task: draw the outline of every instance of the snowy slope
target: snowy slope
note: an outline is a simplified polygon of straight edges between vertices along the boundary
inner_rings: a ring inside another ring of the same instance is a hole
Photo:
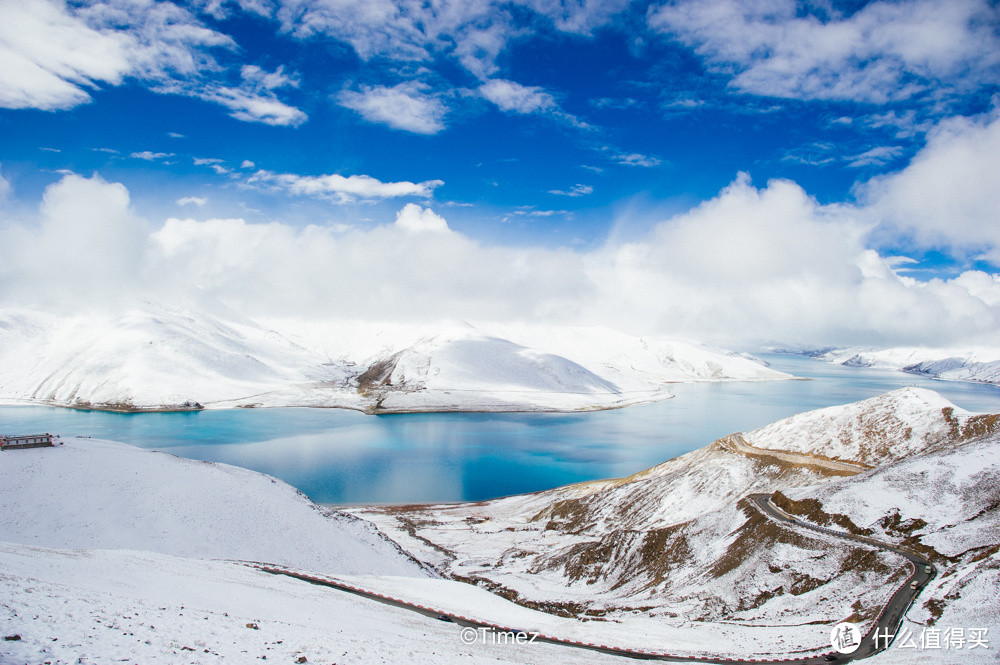
[[[907,459],[824,488],[796,489],[787,493],[795,503],[785,507],[816,517],[816,511],[838,516],[840,525],[849,525],[859,532],[893,542],[899,542],[932,558],[940,574],[931,582],[908,613],[907,627],[918,642],[921,632],[928,629],[943,632],[957,628],[968,634],[969,628],[987,628],[991,649],[977,652],[966,649],[936,654],[944,662],[996,662],[1000,629],[1000,443],[998,417],[980,419],[979,432],[993,431],[982,439]],[[902,664],[913,662],[912,652],[892,648],[880,661]]]
[[[194,461],[113,442],[71,438],[58,447],[3,452],[0,456],[0,539],[44,547],[93,549],[100,548],[144,550],[191,557],[266,561],[325,572],[426,575],[423,570],[365,523],[318,507],[286,483],[261,474],[228,465]]]
[[[14,399],[103,408],[142,409],[176,406],[188,402],[206,403],[283,390],[289,387],[319,381],[346,384],[345,370],[315,362],[310,353],[274,332],[244,320],[223,319],[205,312],[150,304],[122,315],[92,314],[63,317],[27,310],[0,312],[0,396]]]
[[[956,537],[968,529],[975,543],[996,541],[996,474],[1000,472],[1000,416],[969,415],[929,390],[903,389],[863,402],[801,414],[744,436],[770,450],[743,450],[728,438],[626,479],[589,483],[478,504],[400,508],[360,508],[353,512],[370,520],[417,557],[454,578],[474,581],[531,605],[576,616],[602,616],[628,624],[637,609],[669,626],[689,626],[691,621],[735,621],[746,625],[793,626],[802,646],[828,639],[798,626],[826,626],[849,617],[866,625],[906,574],[906,563],[896,555],[774,525],[741,499],[751,492],[783,491],[797,498],[835,494],[840,488],[855,487],[857,496],[881,501],[876,508],[856,511],[866,519],[876,520],[893,504],[898,490],[905,511],[908,501],[952,517],[962,526],[941,539]],[[883,475],[912,463],[921,468],[937,467],[937,473],[920,478],[920,471],[905,472],[906,491],[886,487]],[[824,458],[839,455],[881,467],[870,471],[824,467]],[[791,463],[781,453],[781,448],[808,454],[806,464]],[[990,619],[969,603],[962,618]],[[878,535],[897,543],[900,534],[890,530]],[[951,574],[959,578],[967,571],[958,564]],[[964,510],[954,509],[975,492]],[[943,490],[927,488],[930,481]]]
[[[841,365],[890,369],[925,374],[944,380],[964,381],[1000,384],[1000,348],[952,349],[917,347],[900,347],[884,349],[877,349],[862,347],[852,347],[828,351],[814,356],[819,360]]]
[[[145,552],[52,550],[0,542],[0,635],[20,635],[20,641],[0,641],[0,662],[39,665],[126,663],[185,665],[205,663],[332,663],[362,665],[383,663],[425,665],[460,663],[474,665],[521,663],[525,665],[619,663],[621,659],[552,645],[462,644],[458,626],[371,601],[226,562],[195,560]]]
[[[287,406],[343,407],[369,411],[416,411],[571,410],[610,408],[671,397],[666,385],[673,381],[782,379],[788,376],[747,358],[696,345],[639,339],[604,329],[565,329],[540,326],[518,328],[519,339],[467,324],[413,325],[346,322],[273,321],[263,324],[245,319],[223,305],[194,298],[175,304],[148,303],[123,314],[58,315],[26,309],[0,311],[0,400],[119,410],[149,410],[192,407]]]
[[[905,457],[913,453],[928,450],[951,437],[953,428],[968,420],[971,414],[957,407],[934,391],[910,387],[889,392],[864,401],[812,411],[791,417],[742,435],[746,442],[755,447],[805,453],[832,459],[853,461],[869,465],[875,465]]]

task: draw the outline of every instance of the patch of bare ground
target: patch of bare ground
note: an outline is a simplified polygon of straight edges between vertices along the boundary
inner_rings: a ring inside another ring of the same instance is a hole
[[[810,540],[792,529],[786,527],[767,517],[751,505],[750,499],[744,498],[739,501],[737,506],[748,519],[735,531],[736,537],[727,548],[723,556],[718,559],[708,572],[710,576],[717,579],[734,570],[752,558],[780,543],[806,548],[811,546]]]
[[[372,364],[363,373],[358,376],[357,380],[358,386],[357,390],[360,395],[367,396],[374,390],[381,387],[391,386],[391,374],[395,369],[401,355],[401,351],[385,359]]]
[[[577,603],[566,601],[537,601],[526,598],[514,590],[490,579],[477,576],[468,576],[452,574],[450,578],[457,581],[478,586],[500,597],[527,608],[559,616],[587,620],[602,620],[607,613],[607,609],[590,607],[582,603]]]
[[[954,409],[950,407],[942,408],[942,413],[949,425],[951,438],[956,441],[969,441],[979,439],[1000,432],[1000,414],[977,414],[967,417],[963,423],[954,416]]]
[[[941,576],[943,582],[954,575],[957,568],[965,569],[978,563],[989,569],[1000,569],[1000,544],[970,550],[957,558],[945,559],[947,568]],[[942,596],[932,596],[923,603],[923,607],[930,616],[926,623],[928,625],[933,625],[940,619],[946,606],[959,599],[965,586],[971,583],[968,574],[956,581],[949,591]]]
[[[686,534],[690,522],[644,531],[623,530],[610,532],[598,540],[575,544],[537,563],[531,572],[536,573],[546,570],[560,569],[566,578],[573,582],[592,584],[602,581],[608,584],[611,589],[617,589],[629,583],[641,581],[640,588],[647,589],[656,587],[665,581],[671,569],[690,560],[694,556]]]
[[[854,535],[871,536],[874,532],[870,529],[858,527],[846,515],[824,512],[820,501],[810,498],[795,500],[789,498],[780,491],[775,491],[771,497],[771,502],[781,510],[791,515],[798,516],[811,523],[827,527],[839,527],[845,531]]]
[[[555,502],[530,518],[528,522],[536,522],[546,519],[545,530],[555,530],[566,533],[577,533],[593,523],[588,501],[586,497],[560,500]]]
[[[433,522],[422,520],[418,518],[405,516],[401,514],[395,515],[398,524],[409,536],[423,543],[430,548],[444,555],[448,561],[452,561],[456,558],[454,552],[436,543],[421,535],[420,530]],[[387,510],[386,512],[395,512]]]

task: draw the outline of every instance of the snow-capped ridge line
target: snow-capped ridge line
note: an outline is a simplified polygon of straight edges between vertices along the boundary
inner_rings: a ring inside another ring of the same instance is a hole
[[[149,303],[125,313],[58,315],[26,309],[0,309],[0,401],[128,412],[196,410],[200,408],[295,406],[346,408],[370,413],[444,411],[574,411],[616,408],[670,397],[669,384],[678,381],[769,380],[791,378],[750,358],[692,344],[635,337],[602,328],[571,328],[536,325],[462,324],[419,325],[364,322],[271,320],[253,322],[227,309],[193,300],[180,303]]]

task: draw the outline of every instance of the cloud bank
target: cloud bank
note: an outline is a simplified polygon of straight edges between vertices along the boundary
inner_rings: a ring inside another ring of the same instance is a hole
[[[203,290],[249,316],[424,321],[447,319],[548,321],[565,324],[604,325],[633,332],[675,335],[733,345],[773,342],[828,344],[960,344],[993,339],[1000,323],[1000,276],[971,270],[952,279],[914,280],[894,270],[906,260],[882,257],[865,245],[879,206],[821,205],[793,182],[776,180],[759,189],[743,174],[716,196],[686,213],[660,221],[643,237],[624,243],[610,243],[589,251],[485,245],[456,232],[433,210],[411,203],[401,209],[394,222],[365,230],[337,225],[298,228],[279,223],[251,224],[242,219],[171,218],[154,225],[134,214],[124,185],[69,174],[46,190],[35,222],[24,226],[6,220],[0,229],[0,303],[63,310],[124,307],[141,300],[177,298],[191,288]],[[914,172],[904,170],[896,176],[904,183]],[[890,182],[871,185],[891,193]]]

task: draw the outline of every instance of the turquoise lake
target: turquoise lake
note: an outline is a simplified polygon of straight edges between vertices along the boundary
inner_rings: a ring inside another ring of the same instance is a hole
[[[967,410],[1000,412],[1000,388],[988,385],[947,382],[897,372],[841,367],[794,356],[764,355],[773,367],[812,380],[741,383],[675,384],[675,399],[618,410],[568,414],[417,414],[374,416],[338,409],[287,408],[162,414],[117,414],[36,406],[0,408],[0,431],[15,433],[39,431],[111,439],[190,458],[233,464],[279,477],[321,503],[335,504],[473,501],[550,488],[579,481],[628,475],[707,444],[731,432],[748,430],[803,411],[855,401],[910,384],[931,388]]]

